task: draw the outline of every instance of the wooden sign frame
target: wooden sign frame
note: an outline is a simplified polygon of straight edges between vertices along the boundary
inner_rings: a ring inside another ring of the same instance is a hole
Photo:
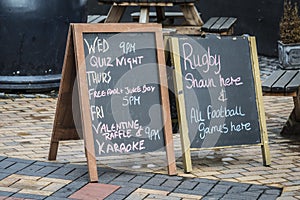
[[[173,78],[174,76],[174,82],[176,97],[176,101],[178,113],[178,117],[179,127],[181,142],[183,163],[185,172],[191,172],[192,170],[191,150],[208,149],[213,149],[230,147],[232,146],[227,146],[204,148],[190,148],[191,142],[189,138],[189,131],[187,119],[186,115],[185,102],[185,98],[183,91],[182,71],[181,68],[180,59],[179,42],[177,37],[169,37],[169,46],[173,65],[175,68]],[[250,48],[251,63],[255,89],[256,99],[256,105],[258,113],[259,121],[261,142],[257,144],[249,144],[252,145],[257,145],[261,146],[263,162],[263,165],[269,166],[271,162],[266,124],[264,106],[263,107],[262,90],[260,76],[258,59],[256,46],[256,42],[255,37],[248,37],[249,44]],[[238,146],[244,146],[242,145],[235,145]]]
[[[162,106],[162,117],[164,124],[164,136],[165,140],[168,174],[171,175],[176,175],[176,166],[171,122],[167,83],[167,79],[161,25],[155,24],[128,24],[124,23],[120,24],[108,23],[110,24],[71,24],[69,30],[62,73],[62,76],[53,128],[48,159],[55,160],[57,155],[59,141],[64,140],[84,139],[85,153],[86,153],[89,176],[91,182],[98,182],[98,177],[93,136],[92,131],[92,122],[90,114],[87,79],[86,74],[86,67],[84,51],[83,33],[97,33],[144,32],[150,32],[155,34],[158,69],[158,75],[160,82],[160,98]],[[73,108],[78,108],[80,112],[76,112]],[[74,99],[73,95],[79,97]]]

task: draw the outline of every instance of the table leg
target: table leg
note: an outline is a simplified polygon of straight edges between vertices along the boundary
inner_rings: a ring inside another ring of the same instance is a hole
[[[104,23],[118,23],[121,19],[125,11],[126,7],[124,6],[122,6],[112,5],[110,9],[107,17]]]
[[[162,23],[165,19],[165,11],[164,7],[160,6],[157,6],[156,9],[157,21],[158,23]]]
[[[186,20],[188,24],[189,25],[202,26],[203,24],[203,22],[194,4],[182,4],[181,6],[180,4],[180,9],[181,9]]]
[[[149,7],[145,6],[146,7],[142,6],[140,10],[140,14],[139,23],[148,23],[149,21]]]
[[[282,136],[289,137],[300,136],[300,87],[299,87],[297,92],[297,96],[295,97],[293,97],[294,103],[294,108],[289,117],[288,120],[282,130],[281,133]]]

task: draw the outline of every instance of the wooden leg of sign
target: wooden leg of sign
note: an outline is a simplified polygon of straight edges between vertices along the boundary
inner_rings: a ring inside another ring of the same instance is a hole
[[[188,137],[187,139],[186,137],[188,136],[183,135],[181,130],[181,134],[182,146],[181,144],[182,152],[182,156],[184,168],[184,171],[187,173],[192,172],[192,164],[191,157],[190,146],[189,148],[190,144]]]
[[[140,23],[148,23],[149,21],[149,7],[141,7],[140,12],[139,24]]]
[[[175,68],[173,78],[174,76],[174,85],[177,97],[176,99],[176,103],[178,112],[178,118],[180,134],[181,141],[182,155],[183,163],[185,172],[191,172],[192,170],[192,164],[190,150],[190,142],[188,134],[189,133],[188,128],[187,117],[186,119],[185,101],[183,91],[183,87],[182,76],[181,67],[175,64]],[[178,39],[176,38],[172,38],[170,44],[171,54],[172,60],[176,63],[180,63],[180,55],[179,55],[173,52],[179,52]]]
[[[203,25],[203,22],[194,4],[181,4],[180,7],[186,20],[188,23],[188,25],[199,26]]]
[[[48,157],[49,160],[56,160],[57,153],[58,151],[59,141],[64,140],[75,140],[80,139],[77,131],[75,127],[72,109],[72,94],[75,77],[75,57],[73,43],[73,38],[71,32],[71,28],[69,28],[66,47],[64,60],[62,72],[61,84],[59,90],[59,94],[56,107],[56,111],[54,119],[53,128],[51,139],[49,152]]]
[[[125,11],[126,8],[127,7],[123,6],[112,5],[110,9],[107,17],[105,21],[105,23],[115,23],[119,22],[123,15]]]
[[[58,141],[54,142],[56,141],[51,141],[50,146],[48,157],[48,160],[56,160],[56,157],[57,155],[59,142]]]
[[[268,166],[271,164],[270,152],[269,148],[268,139],[267,128],[266,124],[265,113],[262,96],[262,90],[260,76],[259,68],[258,57],[256,46],[256,42],[255,37],[249,37],[250,46],[251,52],[252,65],[253,69],[253,74],[255,81],[256,97],[258,110],[258,114],[260,119],[261,139],[261,145],[263,161],[263,165]]]
[[[91,182],[98,182],[98,177],[97,166],[96,159],[94,154],[90,152],[86,149],[86,154],[87,160],[88,170],[90,181]]]
[[[164,127],[164,134],[165,140],[166,154],[168,166],[168,174],[171,175],[175,175],[177,174],[176,167],[176,162],[174,150],[174,146],[172,129],[172,125],[170,113],[171,113],[170,109],[169,94],[168,86],[167,69],[165,65],[163,64],[164,65],[159,64],[160,89],[161,94],[162,110],[163,119]],[[164,42],[162,34],[159,34],[155,37],[157,37],[157,48],[158,54],[157,60],[158,58],[158,63],[165,63],[165,53]]]

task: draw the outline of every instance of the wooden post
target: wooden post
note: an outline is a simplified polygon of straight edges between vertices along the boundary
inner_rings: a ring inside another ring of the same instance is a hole
[[[181,68],[180,66],[176,66],[174,72],[174,85],[177,96],[176,100],[177,110],[179,111],[180,106],[180,112],[179,112],[178,113],[179,128],[181,140],[182,156],[184,168],[185,172],[191,172],[192,170],[192,165],[190,149],[190,142],[188,134],[188,126],[186,117],[185,102],[183,91],[183,87],[182,76]],[[179,52],[178,39],[176,38],[171,38],[170,46],[171,52],[171,56],[174,63],[180,63],[180,57]]]
[[[73,92],[76,73],[75,68],[75,57],[74,50],[73,37],[71,33],[71,28],[69,28],[63,66],[61,83],[57,102],[57,106],[55,115],[53,128],[48,158],[50,160],[56,160],[57,153],[59,144],[59,141],[64,140],[72,140],[81,139],[77,131],[80,131],[80,125],[78,125],[76,130],[74,119],[74,115],[72,111],[72,107],[74,102],[72,102],[72,96]],[[68,84],[61,84],[64,82],[68,82]]]
[[[156,6],[156,10],[157,20],[158,23],[162,23],[165,19],[165,11],[164,7],[158,6]]]
[[[261,140],[261,145],[263,160],[263,165],[268,166],[271,164],[270,151],[269,149],[268,138],[266,123],[265,116],[265,112],[263,104],[262,94],[262,90],[260,76],[257,50],[256,45],[256,41],[254,37],[249,37],[252,64],[253,74],[255,80],[256,100],[258,109],[258,115],[260,118]]]
[[[126,7],[124,6],[112,5],[110,9],[106,19],[105,22],[106,23],[116,23],[120,21],[125,11]]]
[[[149,21],[149,7],[147,6],[142,6],[140,10],[140,14],[139,23],[148,23]]]
[[[183,13],[185,18],[189,25],[200,26],[204,25],[203,24],[203,22],[194,4],[183,4],[181,5],[180,6],[180,7]]]

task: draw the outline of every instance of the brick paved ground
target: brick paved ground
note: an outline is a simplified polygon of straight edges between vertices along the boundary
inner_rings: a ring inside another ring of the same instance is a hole
[[[98,195],[106,193],[99,188],[105,188],[113,193],[105,199],[108,199],[213,199],[275,199],[280,195],[279,199],[300,199],[300,139],[286,139],[279,136],[280,131],[293,107],[292,97],[264,97],[267,124],[272,162],[270,167],[263,167],[262,162],[261,149],[255,146],[248,146],[236,148],[226,148],[219,150],[207,150],[193,151],[192,156],[194,171],[188,175],[183,172],[182,165],[179,135],[174,133],[176,159],[177,157],[178,176],[167,176],[165,166],[165,153],[153,153],[124,157],[122,161],[118,158],[105,158],[100,160],[98,170],[100,183],[109,185],[98,185],[99,192],[96,185],[89,185],[85,158],[83,148],[83,141],[66,141],[60,143],[57,161],[48,163],[47,159],[55,109],[57,99],[44,96],[37,97],[28,95],[24,98],[0,98],[0,111],[1,115],[0,130],[0,199],[65,199],[69,197],[76,198],[80,197],[80,192],[86,189],[91,191],[85,196],[92,195],[92,191],[98,190]]]
[[[189,174],[183,173],[179,138],[178,134],[174,134],[178,170],[179,176],[171,177],[160,174],[166,174],[164,163],[164,153],[136,155],[132,157],[128,156],[124,161],[120,162],[120,158],[106,158],[99,161],[99,179],[102,183],[122,186],[107,199],[114,199],[129,196],[128,199],[159,198],[175,199],[186,198],[196,198],[222,195],[226,199],[240,198],[237,194],[254,199],[258,197],[269,199],[281,194],[281,198],[300,199],[300,141],[286,139],[279,137],[279,132],[286,120],[293,106],[291,97],[264,97],[272,160],[271,168],[262,166],[261,149],[254,146],[248,146],[241,148],[227,148],[219,150],[207,150],[193,151],[192,155],[194,171]],[[9,196],[36,199],[60,197],[68,197],[86,184],[88,179],[82,140],[61,142],[59,149],[57,161],[48,163],[47,158],[56,102],[56,98],[18,98],[16,99],[0,99],[1,114],[0,129],[0,196]],[[283,188],[282,195],[277,188]],[[252,192],[254,187],[256,192]]]

